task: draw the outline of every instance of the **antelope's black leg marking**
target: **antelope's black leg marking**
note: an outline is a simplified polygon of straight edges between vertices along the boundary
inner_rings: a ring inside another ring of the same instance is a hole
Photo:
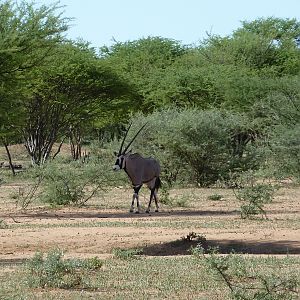
[[[155,193],[155,188],[151,189],[150,199],[149,202],[148,207],[146,211],[146,213],[149,213],[150,211],[151,203]]]
[[[155,212],[158,212],[159,210],[158,202],[157,195],[157,191],[154,191],[154,198],[156,206],[156,208]]]

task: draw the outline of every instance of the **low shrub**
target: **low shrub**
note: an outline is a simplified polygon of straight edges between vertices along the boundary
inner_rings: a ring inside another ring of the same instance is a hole
[[[235,176],[234,184],[233,184],[233,189],[235,196],[242,204],[240,208],[241,210],[241,218],[250,218],[256,215],[260,215],[263,217],[267,218],[266,212],[264,208],[265,204],[272,203],[276,190],[278,190],[278,186],[267,182],[261,182],[262,178],[258,178],[258,174],[252,171],[248,171]]]
[[[258,268],[251,259],[235,254],[231,254],[224,256],[220,255],[217,248],[213,248],[208,251],[208,254],[204,254],[204,250],[200,243],[199,247],[194,247],[191,252],[198,259],[203,259],[206,263],[208,270],[216,280],[223,282],[230,291],[233,299],[240,300],[244,299],[251,300],[287,300],[298,299],[299,293],[299,280],[292,274],[286,274],[281,272],[280,268],[275,261],[276,265],[268,265],[267,261],[264,264],[263,270],[258,270]]]
[[[76,260],[72,259],[68,260],[63,260],[63,252],[58,249],[50,251],[44,258],[44,254],[40,252],[36,253],[34,257],[27,262],[26,269],[28,274],[27,279],[29,287],[52,288],[72,288],[84,285],[84,280],[87,271],[96,270],[102,267],[102,261],[95,257],[90,259],[80,260]]]
[[[91,198],[101,192],[114,185],[114,178],[116,178],[116,173],[114,175],[110,164],[109,167],[96,158],[95,158],[87,163],[83,163],[80,161],[69,161],[67,162],[59,160],[51,161],[42,166],[35,167],[33,171],[36,178],[43,178],[41,185],[41,193],[39,193],[38,197],[41,201],[54,206],[59,205],[68,205],[83,206]]]

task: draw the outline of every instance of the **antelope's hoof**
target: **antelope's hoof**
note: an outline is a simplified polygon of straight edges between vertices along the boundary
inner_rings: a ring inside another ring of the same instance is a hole
[[[158,208],[157,210],[156,208],[155,212],[159,212]]]
[[[150,213],[150,211],[148,210],[144,211],[147,213]]]
[[[134,212],[133,209],[129,209],[131,210],[128,212],[133,213]]]
[[[141,212],[137,211],[134,213],[138,214]]]

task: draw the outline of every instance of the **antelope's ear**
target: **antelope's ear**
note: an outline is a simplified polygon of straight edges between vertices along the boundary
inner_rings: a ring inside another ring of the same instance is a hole
[[[118,156],[118,154],[115,150],[114,152],[114,155],[117,156]]]

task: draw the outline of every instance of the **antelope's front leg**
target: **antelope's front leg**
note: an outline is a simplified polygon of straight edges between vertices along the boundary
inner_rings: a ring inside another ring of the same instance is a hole
[[[137,209],[136,213],[140,213],[139,195],[138,194],[140,189],[142,185],[134,187],[134,192],[132,200],[131,209],[130,207],[130,212],[133,212],[134,210],[134,201],[136,198],[137,202]]]
[[[131,214],[134,210],[134,201],[137,196],[138,195],[134,192],[132,197],[132,201],[130,209]]]

